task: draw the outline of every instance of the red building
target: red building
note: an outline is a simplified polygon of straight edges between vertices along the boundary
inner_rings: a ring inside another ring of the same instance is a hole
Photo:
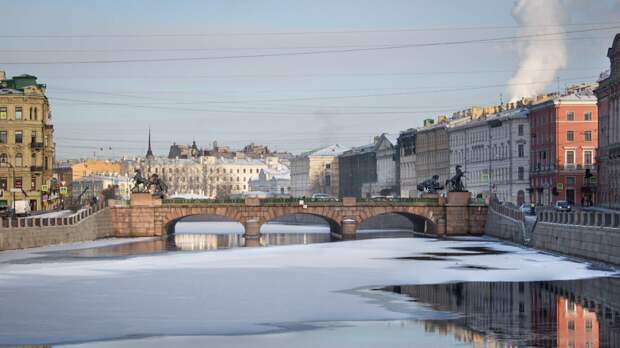
[[[548,205],[560,200],[565,200],[577,204],[588,204],[594,201],[593,189],[589,183],[594,181],[585,179],[587,170],[595,175],[595,159],[598,140],[598,113],[596,97],[585,91],[565,95],[531,105],[530,119],[531,141],[530,166],[530,191],[532,201]]]

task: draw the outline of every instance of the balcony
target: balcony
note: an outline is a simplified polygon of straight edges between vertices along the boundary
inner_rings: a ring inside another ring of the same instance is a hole
[[[44,170],[43,166],[31,166],[30,169],[31,172],[43,172]]]
[[[44,143],[40,142],[31,142],[30,147],[31,145],[31,148],[36,150],[40,150],[44,148]]]

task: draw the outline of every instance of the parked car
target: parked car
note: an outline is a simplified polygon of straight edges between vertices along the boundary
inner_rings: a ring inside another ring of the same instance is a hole
[[[315,201],[336,201],[338,200],[334,197],[328,194],[322,193],[316,193],[314,194],[313,194],[311,199]]]
[[[535,209],[533,209],[533,207],[529,204],[525,203],[520,206],[520,210],[523,214],[528,215],[536,215]]]
[[[571,211],[572,208],[568,201],[557,201],[554,206],[554,208],[556,211],[567,212]]]

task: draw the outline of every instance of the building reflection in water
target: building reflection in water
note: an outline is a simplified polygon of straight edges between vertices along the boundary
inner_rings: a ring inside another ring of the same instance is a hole
[[[424,323],[426,331],[447,335],[453,335],[457,341],[470,344],[474,347],[495,347],[499,348],[520,347],[544,347],[581,348],[620,347],[620,282],[620,278],[598,278],[582,280],[549,282],[477,282],[431,285],[396,286],[384,289],[415,298],[419,302],[427,303],[436,310],[460,313],[462,317],[456,320],[444,321],[428,321]]]
[[[308,244],[329,242],[331,238],[329,233],[278,233],[262,234],[259,240],[245,239],[242,234],[231,233],[229,234],[176,234],[170,237],[168,249],[187,251],[212,250],[242,247],[301,244]]]

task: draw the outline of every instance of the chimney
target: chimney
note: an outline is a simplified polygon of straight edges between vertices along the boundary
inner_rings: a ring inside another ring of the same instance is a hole
[[[4,70],[0,70],[0,81],[6,80],[6,74]]]

